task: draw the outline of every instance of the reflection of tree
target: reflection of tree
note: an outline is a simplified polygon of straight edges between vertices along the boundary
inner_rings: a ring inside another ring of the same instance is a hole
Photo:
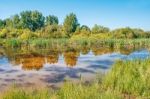
[[[48,55],[47,54],[46,60],[47,58],[47,63],[52,64],[57,63],[59,58],[59,56],[58,52],[53,52],[52,54]]]
[[[88,47],[82,47],[81,49],[81,53],[84,55],[88,54],[90,50],[90,48]]]
[[[42,68],[45,61],[45,58],[42,56],[29,56],[27,57],[22,57],[21,60],[22,64],[22,68],[25,70],[34,70],[32,69],[38,70]]]
[[[37,48],[30,50],[32,49],[24,48],[20,49],[4,48],[0,48],[0,55],[5,55],[8,59],[8,60],[12,65],[16,66],[22,64],[22,68],[25,70],[31,70],[33,69],[38,70],[42,68],[44,63],[46,62],[50,64],[58,63],[59,55],[63,53],[65,63],[67,64],[65,65],[72,67],[76,65],[78,57],[80,54],[80,52],[85,55],[88,54],[88,53],[91,49],[94,55],[99,55],[106,54],[114,52],[120,52],[121,54],[125,54],[127,55],[138,49],[142,48],[141,47],[137,47],[138,48],[131,46],[124,46],[120,48],[120,47],[112,49],[108,47],[102,46],[99,44],[95,44],[87,45],[89,44],[82,45],[78,45],[74,46],[73,44],[71,45],[56,45],[49,49],[35,49]],[[148,49],[146,46],[145,48]],[[142,47],[143,48],[145,47]],[[44,57],[45,56],[47,57]]]
[[[92,51],[94,54],[95,55],[99,55],[111,53],[113,52],[113,49],[106,47],[102,47],[98,48],[94,47],[93,46]]]
[[[79,54],[79,52],[73,51],[69,52],[64,52],[63,56],[64,54],[64,60],[67,66],[72,67],[76,65]]]
[[[15,57],[13,58],[10,60],[9,60],[11,64],[15,66],[16,65],[20,65],[21,63],[21,58],[19,57]]]
[[[119,51],[122,55],[123,54],[128,55],[134,51],[136,50],[134,49],[136,48],[132,47],[127,46],[129,47],[120,48]]]
[[[18,55],[16,50],[12,48],[8,48],[4,49],[6,51],[4,52],[6,56],[7,57],[9,62],[13,65],[15,66],[16,65],[20,65],[21,64],[20,60],[20,56]],[[19,53],[19,52],[18,51],[18,53]]]
[[[0,46],[0,57],[4,55],[4,51]]]

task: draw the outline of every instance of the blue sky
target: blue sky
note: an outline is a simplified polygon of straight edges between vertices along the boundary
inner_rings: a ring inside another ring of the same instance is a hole
[[[55,15],[59,17],[60,23],[63,23],[63,21],[67,13],[74,12],[77,16],[80,24],[83,25],[83,24],[87,25],[91,27],[95,24],[97,24],[109,27],[113,29],[121,27],[125,27],[129,26],[135,28],[141,28],[146,30],[150,30],[150,0],[0,0],[0,18],[3,19],[11,16],[24,10],[38,10],[43,13],[44,16],[49,15]]]

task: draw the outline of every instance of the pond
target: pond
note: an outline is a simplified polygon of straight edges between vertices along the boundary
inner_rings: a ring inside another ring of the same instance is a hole
[[[2,90],[15,83],[16,85],[25,87],[42,86],[57,87],[61,85],[62,85],[65,80],[71,80],[75,82],[79,82],[81,78],[85,81],[89,82],[94,80],[95,79],[97,75],[101,75],[107,73],[107,72],[111,67],[116,60],[122,60],[143,59],[149,57],[150,54],[148,49],[142,48],[136,49],[130,48],[116,49],[112,49],[103,47],[97,48],[87,48],[85,47],[81,49],[69,48],[65,51],[54,49],[36,49],[32,50],[24,48],[20,49],[4,48],[0,48],[0,90]]]

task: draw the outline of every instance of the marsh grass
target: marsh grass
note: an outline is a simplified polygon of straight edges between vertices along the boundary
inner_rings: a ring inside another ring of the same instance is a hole
[[[51,90],[45,89],[47,88],[43,89],[29,89],[31,90],[27,89],[24,89],[12,87],[11,89],[6,92],[2,93],[4,94],[0,96],[1,99],[52,99],[52,98],[54,94],[55,93]],[[54,97],[53,99],[55,99]]]
[[[7,40],[3,40],[3,44],[1,45],[4,45],[6,47],[13,47],[11,48],[17,47],[21,47],[22,43],[22,41],[18,39],[5,39]]]
[[[65,45],[67,43],[68,39],[65,38],[61,39],[44,39],[40,38],[40,39],[29,40],[29,46],[34,47],[38,47],[49,48],[53,46],[57,46],[60,45],[58,46]]]
[[[133,97],[142,97],[147,99],[150,98],[150,66],[150,59],[144,59],[146,60],[141,60],[123,61],[117,61],[112,68],[113,69],[109,72],[104,81],[103,84],[107,89],[114,90],[125,95],[131,95]]]
[[[57,90],[47,89],[43,88],[45,89],[24,89],[12,87],[10,90],[1,94],[0,95],[0,99],[122,99],[122,97],[111,91],[103,91],[99,83],[85,84],[81,83],[79,84],[75,84],[70,82],[66,82],[61,88]]]
[[[113,48],[117,48],[132,47],[134,48],[139,47],[150,47],[150,39],[90,39],[86,37],[81,37],[83,38],[75,38],[71,39],[67,38],[63,38],[53,39],[55,38],[47,39],[43,38],[33,39],[26,40],[14,39],[4,39],[6,40],[0,39],[0,45],[4,46],[5,47],[10,47],[15,48],[13,47],[17,48],[16,47],[28,46],[34,48],[32,47],[39,48],[51,48],[55,46],[56,48],[56,46],[61,48],[65,48],[67,46],[88,46],[86,45],[91,46],[95,45],[97,46]]]

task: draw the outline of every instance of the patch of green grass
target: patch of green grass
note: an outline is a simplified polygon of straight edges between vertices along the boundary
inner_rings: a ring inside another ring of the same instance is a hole
[[[100,85],[98,83],[94,83],[90,85],[89,83],[89,85],[81,84],[75,84],[68,82],[66,83],[65,83],[63,87],[57,90],[49,90],[51,89],[47,90],[48,89],[35,90],[31,89],[33,90],[15,88],[11,89],[8,91],[2,94],[0,94],[0,99],[122,99],[122,97],[121,96],[116,94],[116,93],[109,91],[104,91],[102,90]]]
[[[53,93],[54,92],[46,89],[36,90],[20,89],[18,88],[13,88],[7,91],[8,92],[2,93],[4,94],[0,96],[1,99],[52,99],[50,98],[54,96],[52,95]]]
[[[7,39],[3,41],[5,43],[3,45],[7,47],[13,47],[11,48],[16,47],[21,47],[22,41],[18,39]]]
[[[143,97],[150,98],[150,66],[150,59],[145,59],[147,60],[141,60],[123,61],[117,61],[112,68],[113,69],[109,72],[104,81],[103,84],[104,85],[106,89],[114,90],[120,92],[121,94],[135,96]]]
[[[55,39],[53,38],[49,39],[41,38],[25,40],[15,39],[16,38],[12,39],[3,39],[5,40],[0,39],[0,45],[3,45],[5,47],[17,47],[28,46],[34,48],[32,47],[39,48],[50,48],[54,47],[65,48],[67,46],[75,46],[73,47],[80,46],[93,46],[93,45],[97,46],[113,48],[118,48],[131,47],[135,48],[140,47],[150,47],[150,39],[90,39],[87,37],[83,37],[77,38],[79,37],[74,37],[72,38],[61,38]]]

